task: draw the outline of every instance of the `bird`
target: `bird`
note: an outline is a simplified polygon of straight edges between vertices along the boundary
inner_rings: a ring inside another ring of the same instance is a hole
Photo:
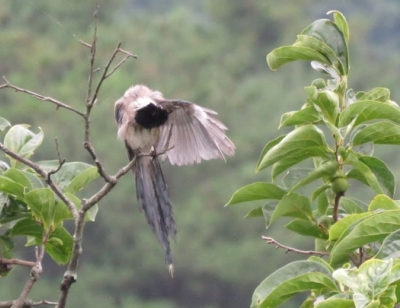
[[[143,84],[138,84],[127,89],[123,96],[116,101],[114,107],[115,118],[118,128],[117,137],[123,141],[130,161],[135,159],[132,168],[136,184],[136,196],[139,204],[165,253],[165,258],[171,277],[174,271],[169,238],[176,240],[176,229],[175,220],[166,182],[161,168],[159,159],[164,160],[168,159],[171,164],[179,166],[199,163],[203,160],[218,159],[225,160],[225,155],[232,157],[235,153],[235,146],[225,133],[227,128],[221,121],[216,118],[217,112],[190,102],[178,99],[165,99],[161,92],[152,90]]]

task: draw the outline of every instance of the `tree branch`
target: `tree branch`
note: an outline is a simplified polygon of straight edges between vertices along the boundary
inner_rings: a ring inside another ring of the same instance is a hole
[[[284,245],[280,243],[273,239],[274,238],[262,236],[262,239],[266,241],[269,244],[275,244],[276,246],[276,248],[281,248],[286,250],[286,253],[291,251],[296,253],[308,255],[318,255],[320,256],[329,255],[329,252],[316,251],[308,250],[301,250],[291,247]]]
[[[30,308],[36,306],[44,306],[42,305],[56,306],[57,304],[57,302],[47,301],[49,300],[44,300],[36,302],[33,301],[28,299],[23,302],[22,308]],[[12,306],[14,301],[0,301],[0,307],[9,308]]]
[[[53,191],[68,207],[72,214],[75,220],[76,220],[78,216],[78,212],[76,207],[73,202],[71,202],[59,188],[51,179],[48,172],[35,163],[23,157],[4,146],[4,144],[0,143],[0,150],[3,151],[7,155],[8,155],[22,163],[30,167],[39,174],[43,178]]]
[[[36,264],[35,262],[18,259],[10,259],[2,258],[0,255],[0,264],[13,265],[17,265],[29,267],[31,268],[35,266]]]
[[[22,88],[19,87],[12,84],[3,76],[3,78],[6,83],[2,85],[0,85],[0,89],[9,88],[13,89],[17,92],[21,92],[29,95],[37,99],[38,100],[49,102],[57,106],[55,107],[57,108],[63,108],[73,112],[84,118],[85,114],[74,108],[55,99],[51,97],[45,96],[42,95],[32,91]]]

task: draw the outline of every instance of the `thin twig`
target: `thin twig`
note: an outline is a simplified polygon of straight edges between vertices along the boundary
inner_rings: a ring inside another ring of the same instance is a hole
[[[339,202],[341,197],[345,195],[344,194],[343,192],[338,192],[337,194],[336,192],[335,198],[333,212],[333,221],[336,222],[338,221],[339,206]]]
[[[22,88],[19,87],[12,84],[3,76],[3,78],[6,83],[0,86],[0,89],[6,88],[10,88],[15,90],[17,92],[21,92],[29,95],[37,99],[38,100],[49,102],[56,105],[57,108],[63,108],[73,112],[81,116],[81,117],[85,117],[85,114],[74,108],[51,97],[45,96],[42,95],[32,91]]]
[[[29,267],[31,268],[35,266],[36,264],[35,262],[18,259],[11,259],[1,258],[0,256],[0,264],[18,265],[23,266]]]
[[[23,308],[28,307],[40,306],[47,305],[51,306],[55,306],[59,303],[46,300],[39,301],[35,302],[31,300],[28,299],[24,301],[22,306]],[[10,308],[13,304],[14,301],[10,300],[12,301],[0,301],[0,307],[5,308]]]
[[[273,239],[274,238],[262,236],[262,239],[266,241],[269,244],[275,244],[276,246],[276,248],[281,248],[286,250],[286,253],[291,251],[296,253],[308,255],[321,255],[319,256],[329,255],[329,252],[316,251],[308,250],[302,250],[287,246],[280,243]]]

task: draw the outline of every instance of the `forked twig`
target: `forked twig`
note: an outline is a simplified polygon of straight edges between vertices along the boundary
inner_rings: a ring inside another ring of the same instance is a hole
[[[316,251],[308,250],[302,250],[287,246],[280,243],[273,239],[274,238],[262,236],[262,239],[266,241],[269,244],[275,244],[276,246],[276,248],[281,248],[286,250],[286,254],[288,252],[293,252],[301,254],[310,255],[318,255],[320,256],[329,255],[329,252]]]

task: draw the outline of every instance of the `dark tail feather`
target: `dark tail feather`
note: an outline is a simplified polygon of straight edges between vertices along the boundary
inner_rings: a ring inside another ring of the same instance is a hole
[[[137,157],[135,168],[136,186],[137,198],[144,211],[148,222],[151,226],[157,237],[159,242],[165,251],[165,257],[171,273],[173,269],[169,237],[170,235],[175,241],[176,230],[171,203],[167,191],[167,186],[158,159],[148,156]]]

